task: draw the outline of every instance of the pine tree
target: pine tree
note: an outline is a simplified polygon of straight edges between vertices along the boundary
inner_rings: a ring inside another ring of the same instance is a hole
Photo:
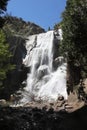
[[[3,12],[7,10],[6,6],[7,8],[7,4],[9,0],[0,0],[0,14],[5,13]]]
[[[11,65],[10,60],[11,56],[12,56],[9,50],[9,44],[7,44],[5,35],[3,31],[2,32],[3,19],[4,18],[0,17],[0,86],[2,86],[2,83],[5,78],[6,78],[6,75],[8,71],[13,69],[14,67],[15,66]],[[0,0],[0,15],[4,13],[5,10],[6,12],[6,8],[8,0]]]
[[[72,63],[72,64],[76,66],[80,66],[80,67],[82,71],[86,71],[87,67],[87,0],[67,0],[66,7],[66,8],[62,15],[63,19],[62,23],[63,35],[62,51],[67,53],[64,54],[67,54],[68,61]]]
[[[6,73],[9,72],[7,71],[12,69],[12,65],[10,63],[10,57],[12,56],[10,52],[9,51],[9,46],[6,42],[5,34],[4,34],[2,30],[0,30],[0,80],[4,80],[2,79],[6,78]]]
[[[0,0],[0,28],[2,28],[3,24],[4,24],[4,20],[1,16],[3,14],[4,14],[7,9],[6,6],[7,8],[7,4],[9,0]]]

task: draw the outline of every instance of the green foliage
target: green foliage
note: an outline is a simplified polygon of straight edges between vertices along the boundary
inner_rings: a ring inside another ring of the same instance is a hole
[[[5,34],[4,34],[2,30],[0,30],[0,81],[6,78],[6,74],[8,71],[13,69],[14,67],[14,66],[10,64],[10,59],[12,55],[11,54],[9,51],[9,46],[6,42]]]
[[[6,7],[9,0],[0,0],[0,14],[5,13],[3,12],[7,10]]]
[[[1,16],[4,12],[5,14],[6,9],[7,11],[6,7],[9,0],[0,0],[0,28],[2,28],[3,24],[4,24],[4,20]]]
[[[62,20],[61,22],[54,25],[54,30],[58,30],[56,29],[61,28],[62,24]]]
[[[87,0],[67,0],[66,7],[66,8],[63,14],[62,15],[63,19],[62,24],[63,35],[62,48],[62,52],[64,52],[64,54],[67,54],[68,61],[71,61],[74,65],[79,66],[81,67],[82,71],[86,71],[85,70],[87,67]]]

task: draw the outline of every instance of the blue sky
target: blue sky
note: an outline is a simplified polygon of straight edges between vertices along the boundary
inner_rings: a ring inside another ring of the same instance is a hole
[[[26,21],[29,21],[34,23],[42,27],[46,30],[47,30],[49,26],[52,29],[55,24],[61,21],[61,14],[64,10],[65,8],[66,0],[11,0],[9,2],[8,1],[7,12],[13,16],[21,17],[22,18]]]

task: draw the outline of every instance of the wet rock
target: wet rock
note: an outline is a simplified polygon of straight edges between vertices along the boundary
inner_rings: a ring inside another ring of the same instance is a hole
[[[64,99],[64,98],[61,94],[58,98],[59,101],[63,101]]]
[[[44,75],[48,74],[48,66],[44,65],[43,65],[39,67],[38,70],[38,78],[41,79]]]
[[[65,109],[72,109],[74,107],[68,104],[66,104],[64,105]]]
[[[58,56],[60,57],[55,58],[53,62],[53,66],[55,70],[59,67],[57,66],[61,66],[65,61],[64,57],[62,56]]]
[[[0,106],[6,106],[7,103],[5,99],[0,99]]]

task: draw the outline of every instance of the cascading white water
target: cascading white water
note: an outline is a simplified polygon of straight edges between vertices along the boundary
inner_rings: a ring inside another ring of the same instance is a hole
[[[54,33],[53,31],[49,31],[49,32],[36,35],[30,36],[29,39],[26,44],[27,54],[26,58],[23,61],[25,65],[31,67],[31,71],[28,75],[27,80],[27,86],[25,87],[25,91],[23,93],[23,97],[22,102],[29,102],[33,97],[35,101],[41,99],[39,100],[51,101],[55,101],[57,100],[59,95],[65,96],[63,97],[66,99],[67,99],[66,84],[66,63],[63,62],[57,69],[55,72],[53,69],[53,51],[54,37]]]

